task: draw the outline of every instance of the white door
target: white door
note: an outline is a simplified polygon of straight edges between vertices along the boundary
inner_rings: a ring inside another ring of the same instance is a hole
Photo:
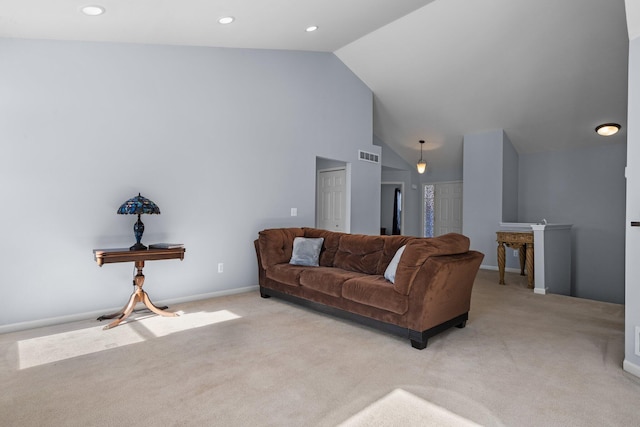
[[[451,182],[447,183],[435,183],[434,217],[434,235],[437,236],[453,232],[458,233],[462,233],[462,182]]]
[[[346,231],[346,169],[335,169],[319,171],[317,181],[317,197],[316,216],[317,228],[342,232]]]

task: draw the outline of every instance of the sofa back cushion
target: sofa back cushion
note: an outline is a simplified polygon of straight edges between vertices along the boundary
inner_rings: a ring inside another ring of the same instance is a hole
[[[384,239],[380,236],[372,236],[352,234],[345,234],[341,236],[334,260],[334,267],[336,267],[351,271],[359,272],[367,274],[378,274],[378,269],[384,245]]]
[[[340,238],[346,233],[335,232],[313,228],[303,228],[304,234],[305,237],[314,238],[324,238],[324,242],[321,250],[319,264],[320,266],[329,267],[333,267],[335,255],[338,249]]]
[[[260,258],[262,263],[262,267],[266,269],[270,266],[282,263],[289,263],[292,255],[293,247],[293,242],[295,237],[303,237],[304,235],[302,228],[281,228],[279,229],[268,229],[259,232],[258,243],[260,251]]]
[[[469,252],[470,239],[460,234],[454,233],[444,235],[433,238],[418,238],[408,241],[407,245],[404,251],[397,268],[394,285],[396,291],[404,295],[408,295],[414,279],[418,271],[428,258],[433,256],[452,255]]]
[[[394,257],[400,247],[404,246],[407,242],[416,238],[416,237],[407,236],[399,235],[393,235],[391,236],[383,236],[384,241],[384,245],[381,256],[379,265],[378,265],[376,274],[383,275],[385,272],[389,264]]]

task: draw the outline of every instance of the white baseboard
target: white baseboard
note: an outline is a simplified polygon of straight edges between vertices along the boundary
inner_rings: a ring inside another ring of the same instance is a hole
[[[480,266],[480,269],[495,271],[498,271],[498,267],[497,266],[485,265],[484,264]],[[521,271],[517,268],[513,268],[505,267],[505,272],[518,273],[518,275]]]
[[[623,363],[623,370],[637,377],[640,377],[640,366],[633,363],[625,359]]]
[[[123,308],[120,306],[100,310],[56,317],[35,320],[4,325],[0,325],[0,334],[1,334],[59,324],[96,318],[106,313],[116,312]],[[259,286],[247,286],[249,287],[238,288],[208,293],[170,299],[159,301],[153,301],[157,305],[169,305],[201,300],[259,290]]]

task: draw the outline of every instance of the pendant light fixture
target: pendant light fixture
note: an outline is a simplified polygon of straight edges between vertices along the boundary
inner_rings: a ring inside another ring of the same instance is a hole
[[[417,170],[419,174],[423,174],[425,172],[427,165],[426,161],[423,160],[423,148],[422,148],[425,142],[424,140],[419,140],[421,152],[420,159],[417,163]]]

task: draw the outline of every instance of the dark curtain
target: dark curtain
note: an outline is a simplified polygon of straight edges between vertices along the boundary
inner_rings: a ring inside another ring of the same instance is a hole
[[[400,235],[401,233],[401,190],[397,188],[395,189],[393,218],[392,231],[392,235]]]

